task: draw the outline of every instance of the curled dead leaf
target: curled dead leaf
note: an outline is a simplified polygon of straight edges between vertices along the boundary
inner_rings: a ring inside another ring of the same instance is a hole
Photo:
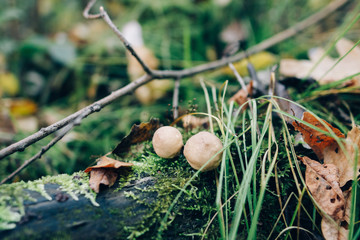
[[[324,149],[332,145],[337,145],[335,139],[306,125],[302,123],[295,121],[293,125],[297,131],[300,131],[302,135],[304,140],[312,149],[320,160],[324,158]],[[326,132],[330,133],[322,123],[309,112],[304,112],[302,120]],[[334,134],[340,138],[345,138],[344,134],[340,132],[340,130],[331,126],[330,124],[323,120],[326,125],[331,129]]]
[[[100,188],[100,184],[106,185],[110,187],[114,184],[118,176],[117,168],[118,169],[122,167],[129,167],[133,165],[132,163],[121,162],[104,156],[102,157],[101,157],[96,166],[93,166],[88,168],[83,172],[90,172],[90,177],[89,182],[90,188],[94,190],[97,194],[98,193]]]
[[[141,123],[138,125],[134,124],[131,129],[129,134],[121,140],[121,141],[116,147],[113,151],[112,153],[117,155],[120,156],[125,153],[127,153],[129,149],[132,144],[138,143],[151,139],[155,131],[159,128],[160,124],[158,119],[151,119],[150,122],[145,123]]]

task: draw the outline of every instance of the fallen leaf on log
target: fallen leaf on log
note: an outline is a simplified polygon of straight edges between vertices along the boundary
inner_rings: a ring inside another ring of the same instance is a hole
[[[158,119],[151,119],[150,122],[146,123],[141,123],[138,125],[134,124],[131,129],[130,133],[125,137],[120,142],[113,151],[112,153],[117,155],[120,156],[123,154],[128,152],[131,145],[133,144],[142,142],[151,139],[155,131],[159,128],[160,124]]]
[[[331,145],[337,144],[334,138],[316,130],[302,123],[296,121],[292,123],[296,131],[300,131],[302,135],[304,140],[312,149],[320,160],[324,158],[324,152],[323,154],[325,148]],[[324,131],[329,133],[325,126],[309,112],[304,112],[302,120]],[[340,131],[340,130],[331,126],[330,124],[323,120],[323,121],[338,137],[342,138],[346,137]]]
[[[121,162],[117,160],[112,159],[105,156],[104,156],[102,157],[101,157],[96,166],[93,166],[88,168],[83,172],[90,172],[90,177],[89,182],[90,188],[94,190],[97,194],[98,193],[100,188],[100,184],[106,185],[110,187],[114,184],[118,176],[118,174],[117,170],[122,167],[129,167],[133,165],[132,163]]]
[[[318,81],[320,85],[321,84],[325,84],[340,80],[352,75],[359,73],[360,47],[354,47],[354,43],[344,38],[339,40],[336,44],[336,50],[342,58],[347,52],[351,50],[343,59],[341,59],[333,69],[331,69],[336,63],[339,59],[334,59],[326,55],[311,73],[310,73],[311,69],[315,66],[324,54],[326,52],[321,48],[313,49],[309,51],[309,56],[310,60],[305,60],[285,59],[281,60],[280,65],[280,73],[285,76],[292,77],[302,78],[311,77]],[[360,76],[356,76],[349,80],[349,82],[353,82],[356,86],[360,86]]]

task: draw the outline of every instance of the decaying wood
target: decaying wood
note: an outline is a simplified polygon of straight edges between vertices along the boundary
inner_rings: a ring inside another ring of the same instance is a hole
[[[31,191],[31,196],[37,200],[36,202],[26,201],[25,206],[26,214],[18,224],[15,229],[0,232],[0,239],[126,239],[132,232],[132,228],[135,230],[143,224],[146,226],[145,220],[148,215],[153,213],[152,205],[160,203],[157,202],[157,193],[153,191],[142,191],[152,187],[157,182],[153,177],[147,177],[131,182],[119,191],[115,191],[116,185],[111,188],[104,188],[98,195],[96,199],[100,206],[96,207],[85,197],[80,196],[77,202],[67,194],[58,190],[58,185],[52,184],[46,184],[45,188],[53,200],[49,201],[37,193]],[[184,239],[182,234],[198,232],[202,225],[206,224],[207,218],[201,219],[191,219],[191,216],[184,215],[176,217],[172,225],[178,226],[163,233],[164,239]],[[155,236],[158,227],[156,223],[152,223],[151,229],[139,239],[150,239]],[[126,192],[130,192],[142,200],[139,201],[126,195]],[[184,217],[188,217],[187,221],[182,220]],[[156,212],[153,214],[160,214]]]

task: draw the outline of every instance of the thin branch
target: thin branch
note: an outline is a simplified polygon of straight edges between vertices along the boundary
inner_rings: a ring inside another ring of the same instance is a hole
[[[100,12],[99,14],[90,14],[89,12],[90,10],[93,6],[97,0],[92,0],[90,1],[89,1],[83,12],[83,16],[87,19],[96,19],[101,17],[101,16]]]
[[[154,79],[170,78],[177,79],[192,76],[204,72],[216,69],[224,66],[231,62],[239,61],[247,56],[242,52],[240,53],[228,58],[219,60],[187,69],[176,71],[178,70],[168,70],[162,71],[151,70],[151,74],[146,74],[135,81],[130,83],[124,87],[112,93],[106,97],[84,108],[61,120],[45,128],[40,129],[39,131],[5,148],[0,151],[0,160],[17,151],[23,151],[28,146],[40,140],[54,132],[62,128],[71,122],[86,111],[86,116],[98,111],[99,111],[105,106],[111,103],[120,97],[134,90],[140,86]],[[317,23],[345,4],[349,0],[335,0],[318,12],[288,29],[275,35],[252,47],[247,51],[250,55],[273,46],[293,36],[311,26]],[[102,17],[105,15],[89,14],[90,9],[97,0],[91,0],[84,11],[84,16],[88,18],[97,18]],[[112,30],[114,31],[118,31],[116,27]]]
[[[173,95],[173,118],[174,120],[177,119],[179,114],[178,115],[179,105],[179,94],[180,82],[180,78],[179,78],[175,80],[175,83]]]
[[[97,0],[91,0],[86,7],[83,12],[83,16],[90,19],[103,18],[103,19],[108,25],[124,45],[130,53],[134,56],[145,72],[146,73],[151,76],[153,75],[153,70],[150,69],[147,65],[139,56],[136,52],[131,45],[109,17],[109,16],[102,6],[100,8],[100,13],[98,14],[89,14],[89,12],[92,7],[96,1]]]
[[[242,89],[248,94],[249,94],[247,90],[247,88],[243,79],[238,72],[235,67],[232,63],[229,63],[228,65],[234,74],[236,78],[241,86]]]
[[[11,145],[5,148],[0,151],[0,160],[7,156],[17,151],[22,151],[28,146],[44,138],[52,133],[57,131],[70,123],[80,115],[84,114],[84,118],[91,114],[95,112],[99,112],[103,107],[111,103],[116,100],[120,97],[129,93],[140,86],[148,82],[153,79],[149,75],[145,75],[140,78],[130,83],[124,87],[114,92],[102,99],[88,106],[57,122],[45,128],[40,129],[39,131]]]
[[[25,168],[36,160],[41,158],[44,153],[45,153],[52,147],[68,133],[75,126],[80,125],[81,121],[84,117],[85,117],[86,113],[85,111],[83,114],[78,117],[65,127],[60,133],[60,134],[51,141],[46,146],[42,147],[40,151],[31,158],[26,161],[12,173],[1,181],[0,184],[1,185],[5,183],[10,180],[17,175]]]

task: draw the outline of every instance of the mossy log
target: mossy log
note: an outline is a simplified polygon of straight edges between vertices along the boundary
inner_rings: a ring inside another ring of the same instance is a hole
[[[50,201],[37,192],[28,191],[32,197],[37,201],[24,201],[25,214],[14,229],[0,232],[0,239],[127,239],[129,235],[136,236],[131,229],[136,229],[139,224],[146,224],[143,220],[148,218],[149,214],[155,214],[152,207],[158,198],[156,191],[146,191],[146,189],[153,187],[157,181],[154,177],[144,177],[144,178],[132,181],[125,186],[118,190],[117,186],[103,188],[96,198],[96,202],[100,205],[95,207],[88,198],[80,195],[76,201],[66,193],[59,190],[57,184],[45,184],[45,190],[53,198]],[[186,214],[180,217],[176,228],[171,227],[164,234],[164,239],[187,239],[183,234],[198,231],[199,226],[205,223],[200,223],[198,218],[192,218],[191,214],[186,217]],[[147,233],[141,235],[140,239],[150,239],[156,237],[156,231],[147,229]],[[158,227],[160,223],[152,223],[152,229]],[[129,193],[136,197],[129,197]],[[184,221],[184,217],[189,218]]]

